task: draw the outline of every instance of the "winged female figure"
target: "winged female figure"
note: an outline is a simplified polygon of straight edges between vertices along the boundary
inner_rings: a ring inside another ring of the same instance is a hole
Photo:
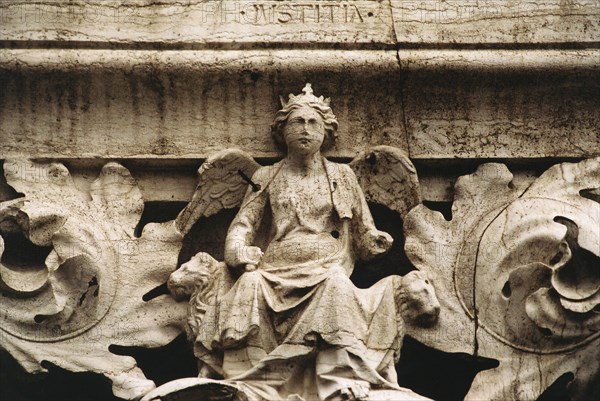
[[[338,123],[326,98],[315,96],[309,83],[301,94],[290,97],[276,115],[272,130],[275,141],[287,154],[283,160],[270,166],[260,167],[242,152],[229,150],[210,159],[200,170],[200,183],[193,200],[177,219],[178,226],[185,234],[199,217],[236,204],[243,188],[247,186],[240,209],[230,226],[225,243],[225,263],[211,263],[213,281],[221,281],[201,303],[201,322],[195,325],[195,353],[206,364],[201,374],[224,379],[239,386],[252,400],[283,400],[294,396],[309,400],[374,399],[426,399],[398,386],[394,367],[403,336],[401,308],[398,302],[402,277],[387,277],[368,289],[357,289],[349,279],[357,260],[370,260],[389,251],[393,241],[391,235],[376,228],[358,179],[350,165],[328,161],[320,152],[334,145]],[[395,201],[403,213],[420,201],[414,168],[408,159],[391,148],[380,147],[360,156],[352,165],[358,171],[368,170],[378,158],[390,168],[385,172],[403,186]],[[362,179],[371,199],[376,201],[382,192],[390,196],[394,189],[378,190],[377,173]],[[437,315],[435,304],[427,313]],[[176,282],[169,287],[176,293]],[[250,185],[240,185],[241,180],[247,181]]]

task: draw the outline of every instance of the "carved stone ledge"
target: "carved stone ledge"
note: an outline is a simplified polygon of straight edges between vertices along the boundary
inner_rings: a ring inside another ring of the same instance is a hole
[[[0,79],[3,85],[0,133],[5,139],[0,146],[2,157],[20,157],[23,153],[36,158],[125,158],[138,159],[183,157],[204,159],[212,152],[224,147],[239,146],[251,152],[254,157],[282,157],[272,148],[267,132],[269,112],[276,107],[279,93],[288,93],[308,76],[324,82],[324,90],[338,94],[337,114],[344,123],[340,127],[340,144],[327,154],[332,157],[353,158],[361,147],[384,144],[405,149],[413,160],[460,159],[579,158],[597,156],[600,145],[596,127],[600,124],[598,50],[549,50],[527,51],[491,50],[396,51],[336,50],[167,51],[81,50],[5,50],[0,50]]]
[[[146,2],[141,0],[71,1],[66,4],[61,0],[27,1],[20,0],[1,4],[0,9],[3,24],[0,29],[0,40],[16,42],[27,47],[26,41],[47,43],[51,41],[69,45],[104,47],[108,45],[132,45],[149,48],[172,45],[189,47],[222,46],[229,47],[256,46],[260,43],[313,46],[347,45],[355,48],[366,45],[383,46],[433,44],[439,45],[474,44],[596,44],[600,41],[599,4],[592,0],[563,1],[555,0],[508,2],[493,0],[478,1],[348,0],[315,1],[231,0],[226,1],[208,0]]]
[[[279,101],[279,93],[287,94],[308,76],[320,77],[329,92],[340,94],[337,114],[344,122],[340,130],[340,145],[329,152],[330,156],[353,157],[356,149],[371,145],[389,145],[407,149],[406,139],[403,133],[401,95],[398,90],[401,78],[396,72],[398,67],[395,52],[338,52],[333,59],[330,51],[228,51],[192,51],[188,52],[65,50],[0,50],[1,79],[4,83],[1,134],[6,140],[0,144],[4,157],[26,153],[32,157],[171,158],[178,157],[203,159],[218,149],[236,146],[251,152],[254,157],[281,157],[269,138],[270,115]],[[386,108],[377,108],[375,104],[386,104]]]

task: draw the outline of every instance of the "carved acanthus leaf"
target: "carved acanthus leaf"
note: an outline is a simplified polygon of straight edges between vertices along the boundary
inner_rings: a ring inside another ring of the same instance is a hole
[[[141,193],[134,179],[126,168],[114,161],[103,166],[101,173],[97,179],[91,184],[90,193],[94,203],[98,205],[100,210],[104,211],[107,215],[107,217],[129,232],[133,232],[139,221],[144,209],[144,204]]]
[[[135,181],[124,167],[112,162],[105,166],[87,194],[76,189],[67,169],[58,163],[47,164],[24,161],[6,161],[5,166],[7,182],[26,197],[17,204],[13,201],[0,204],[0,219],[16,224],[27,238],[36,245],[52,247],[42,266],[25,266],[18,263],[2,266],[3,291],[0,296],[4,311],[1,318],[2,344],[30,373],[43,371],[42,360],[72,371],[91,371],[105,375],[112,380],[115,395],[125,398],[136,398],[154,387],[154,383],[146,379],[133,358],[112,354],[109,350],[110,345],[155,347],[165,345],[183,331],[186,318],[186,308],[166,295],[145,302],[142,297],[151,290],[164,283],[176,266],[182,239],[173,222],[147,225],[138,239],[133,234],[143,210],[143,202]],[[18,286],[36,276],[36,284],[27,288]]]
[[[407,255],[415,267],[430,274],[436,286],[436,290],[441,306],[441,312],[436,326],[429,331],[411,325],[407,326],[407,333],[427,345],[450,352],[459,352],[474,353],[475,323],[472,315],[465,313],[465,303],[472,305],[472,275],[463,277],[466,282],[455,282],[455,266],[462,248],[467,249],[477,245],[468,238],[470,234],[476,237],[484,228],[479,228],[473,235],[474,225],[479,222],[484,227],[497,215],[489,211],[501,208],[519,197],[519,192],[511,187],[512,175],[503,164],[490,163],[479,166],[475,173],[459,178],[455,186],[455,198],[452,210],[453,217],[452,221],[447,221],[440,212],[431,210],[420,204],[410,211],[404,222],[406,237],[405,248]],[[462,285],[459,298],[457,291],[458,284]]]
[[[600,187],[600,157],[576,163],[565,163],[552,167],[524,191],[517,190],[511,183],[512,177],[504,165],[488,164],[480,166],[476,173],[459,178],[456,184],[452,221],[445,221],[441,215],[419,205],[409,213],[405,222],[407,255],[416,267],[433,275],[442,308],[438,326],[431,329],[409,327],[408,334],[430,346],[449,352],[470,352],[476,355],[498,359],[500,367],[478,373],[466,399],[513,400],[534,400],[559,377],[572,374],[574,378],[569,387],[572,400],[583,400],[600,391],[597,381],[593,379],[598,373],[600,326],[597,312],[600,299],[600,231],[600,205],[587,193],[596,193]]]

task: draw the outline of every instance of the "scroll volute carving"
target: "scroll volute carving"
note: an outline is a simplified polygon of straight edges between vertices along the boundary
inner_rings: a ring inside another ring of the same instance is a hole
[[[0,204],[0,222],[15,235],[21,235],[46,257],[37,263],[25,263],[17,257],[4,258],[0,269],[1,297],[4,313],[0,316],[1,344],[28,372],[43,372],[42,361],[47,361],[70,371],[90,371],[102,374],[112,380],[115,396],[132,399],[140,396],[156,386],[147,379],[131,357],[115,355],[109,351],[109,345],[138,346],[158,346],[167,344],[180,333],[185,323],[185,308],[166,295],[146,302],[141,298],[152,289],[164,283],[176,265],[183,238],[172,222],[146,225],[140,238],[134,237],[134,229],[142,214],[144,203],[136,183],[126,168],[116,163],[107,163],[91,186],[89,193],[78,191],[67,168],[59,163],[37,163],[26,161],[5,161],[4,168],[7,182],[25,197]],[[19,251],[5,248],[0,240],[0,254],[7,252],[17,255]]]
[[[471,353],[500,360],[499,368],[479,372],[466,399],[534,400],[561,375],[574,374],[569,393],[573,400],[584,400],[599,392],[598,383],[592,379],[598,372],[600,325],[600,204],[589,193],[596,193],[600,185],[600,157],[575,164],[565,163],[550,168],[528,188],[518,189],[512,185],[512,175],[503,164],[488,164],[480,166],[476,173],[459,178],[456,184],[452,221],[447,221],[438,213],[419,205],[409,213],[405,227],[407,234],[406,252],[416,266],[436,276],[437,292],[443,307],[437,332],[415,329],[410,333],[427,344],[446,351]]]

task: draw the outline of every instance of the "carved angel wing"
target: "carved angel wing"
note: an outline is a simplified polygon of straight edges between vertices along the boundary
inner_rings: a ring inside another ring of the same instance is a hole
[[[191,201],[180,213],[175,220],[176,227],[182,235],[186,235],[199,218],[213,215],[223,209],[229,209],[240,205],[242,201],[250,179],[254,173],[260,166],[244,151],[237,149],[227,149],[211,156],[202,164],[198,171],[198,184]]]
[[[381,145],[369,148],[362,152],[349,165],[354,171],[368,201],[384,205],[398,212],[403,217],[415,206],[421,203],[420,187],[415,167],[403,151],[394,147]]]

